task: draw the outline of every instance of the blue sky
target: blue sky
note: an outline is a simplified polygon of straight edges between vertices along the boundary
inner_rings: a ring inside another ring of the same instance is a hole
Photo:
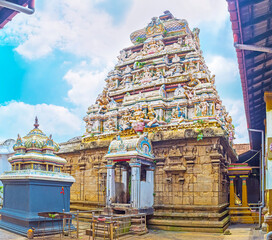
[[[84,131],[84,125],[83,118],[88,106],[92,104],[104,86],[104,79],[109,71],[114,67],[120,50],[131,45],[129,38],[130,33],[147,25],[152,17],[161,15],[164,10],[170,10],[176,18],[186,19],[191,29],[195,27],[200,28],[200,37],[201,47],[207,64],[212,73],[216,75],[216,86],[225,106],[232,116],[236,129],[236,142],[248,142],[240,80],[226,1],[210,0],[171,0],[167,1],[161,0],[83,0],[79,1],[65,0],[56,1],[52,0],[43,1],[39,0],[36,4],[36,11],[34,15],[19,14],[0,31],[0,141],[9,138],[16,138],[17,134],[25,135],[32,127],[35,115],[39,117],[41,129],[48,134],[52,133],[55,140],[59,142],[66,141],[73,137],[82,135]]]

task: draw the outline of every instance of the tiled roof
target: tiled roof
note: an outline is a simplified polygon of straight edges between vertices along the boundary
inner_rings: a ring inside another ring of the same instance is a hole
[[[264,130],[264,121],[266,112],[264,98],[264,91],[272,91],[272,53],[236,49],[242,86],[245,108],[248,128]],[[239,44],[254,45],[264,47],[272,47],[272,2],[269,0],[227,0],[228,4],[228,8],[232,25],[233,34],[237,36],[237,40]],[[256,149],[260,149],[261,141],[261,137],[255,133],[250,133],[250,140],[252,148]]]
[[[9,9],[4,7],[0,7],[0,29],[2,29],[8,22],[12,20],[12,19],[18,12],[14,10]],[[26,6],[28,4],[29,0],[12,0],[8,1],[22,6]]]

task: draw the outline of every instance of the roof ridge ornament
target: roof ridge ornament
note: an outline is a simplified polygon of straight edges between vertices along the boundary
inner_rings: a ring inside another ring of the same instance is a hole
[[[38,121],[37,115],[35,118],[35,124],[34,125],[35,129],[38,129],[39,126]]]

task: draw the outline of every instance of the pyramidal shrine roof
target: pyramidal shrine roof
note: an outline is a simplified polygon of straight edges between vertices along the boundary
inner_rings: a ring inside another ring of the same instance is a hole
[[[151,22],[144,28],[133,32],[130,36],[132,46],[121,50],[117,63],[114,69],[108,73],[104,90],[97,98],[96,102],[88,108],[87,114],[84,118],[86,125],[86,131],[83,137],[83,142],[89,142],[95,140],[112,137],[116,135],[125,136],[136,134],[135,132],[149,132],[192,129],[197,133],[191,136],[201,137],[202,131],[207,128],[226,136],[231,143],[234,137],[234,129],[231,118],[222,104],[214,83],[216,77],[211,74],[207,67],[200,48],[198,28],[191,30],[186,20],[175,18],[168,10],[162,16],[152,18]]]

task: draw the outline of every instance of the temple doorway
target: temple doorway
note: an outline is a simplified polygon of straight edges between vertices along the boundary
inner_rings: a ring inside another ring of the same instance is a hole
[[[152,145],[146,135],[140,135],[133,138],[122,138],[118,137],[118,139],[111,142],[108,153],[105,157],[107,160],[107,187],[106,196],[107,200],[106,202],[107,208],[132,209],[138,212],[146,212],[150,213],[153,212],[154,196],[154,156],[152,152]]]

